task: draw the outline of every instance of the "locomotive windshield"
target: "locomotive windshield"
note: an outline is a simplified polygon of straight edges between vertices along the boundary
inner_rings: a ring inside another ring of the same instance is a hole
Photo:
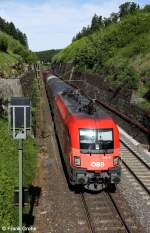
[[[83,153],[100,153],[98,154],[107,153],[112,153],[114,148],[113,131],[112,129],[79,129],[80,143],[80,152]]]

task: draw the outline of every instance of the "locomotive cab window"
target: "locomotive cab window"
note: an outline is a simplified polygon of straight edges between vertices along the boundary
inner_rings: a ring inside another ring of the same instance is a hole
[[[106,129],[79,129],[80,147],[80,152],[83,153],[100,153],[98,154],[107,153],[113,153],[114,145],[113,133],[113,129],[108,129],[108,128]]]

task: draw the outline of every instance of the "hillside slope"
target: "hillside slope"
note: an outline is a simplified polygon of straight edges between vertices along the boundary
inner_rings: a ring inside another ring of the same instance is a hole
[[[87,36],[85,36],[80,39],[74,41],[66,48],[56,55],[53,59],[53,65],[60,63],[71,63],[77,68],[75,69],[82,72],[84,71],[92,73],[97,73],[105,77],[105,81],[114,88],[126,85],[129,88],[136,89],[137,94],[141,97],[144,98],[142,104],[149,108],[150,104],[149,102],[150,82],[150,29],[149,25],[150,19],[150,12],[138,11],[133,15],[129,15],[125,17],[120,21],[115,23],[111,23],[108,27],[101,28]]]
[[[0,76],[2,77],[6,77],[13,76],[17,75],[22,72],[26,64],[34,63],[36,60],[36,56],[29,50],[22,45],[21,44],[21,43],[9,35],[3,32],[0,32]]]

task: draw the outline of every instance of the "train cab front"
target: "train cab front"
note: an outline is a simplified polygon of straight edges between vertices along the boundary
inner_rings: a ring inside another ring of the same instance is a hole
[[[71,183],[84,186],[86,189],[95,190],[100,190],[112,184],[116,185],[120,182],[121,170],[120,161],[121,161],[119,153],[119,135],[118,130],[115,124],[112,119],[94,120],[85,120],[87,119],[82,120],[80,119],[76,125],[75,123],[71,132],[72,143],[71,162]]]

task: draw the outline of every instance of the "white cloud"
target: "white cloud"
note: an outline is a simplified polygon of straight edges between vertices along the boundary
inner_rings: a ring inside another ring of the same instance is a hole
[[[81,30],[82,27],[90,24],[91,18],[95,13],[102,16],[107,17],[113,11],[117,11],[118,6],[125,1],[121,0],[105,1],[106,0],[81,1],[83,2],[77,0],[76,2],[72,0],[60,0],[56,1],[52,0],[46,0],[42,2],[44,3],[35,4],[36,1],[31,4],[31,1],[13,1],[11,0],[1,1],[0,16],[4,18],[9,21],[11,21],[21,30],[27,34],[28,39],[30,48],[35,51],[40,50],[44,50],[54,48],[62,48],[68,45],[71,41],[74,35]]]

